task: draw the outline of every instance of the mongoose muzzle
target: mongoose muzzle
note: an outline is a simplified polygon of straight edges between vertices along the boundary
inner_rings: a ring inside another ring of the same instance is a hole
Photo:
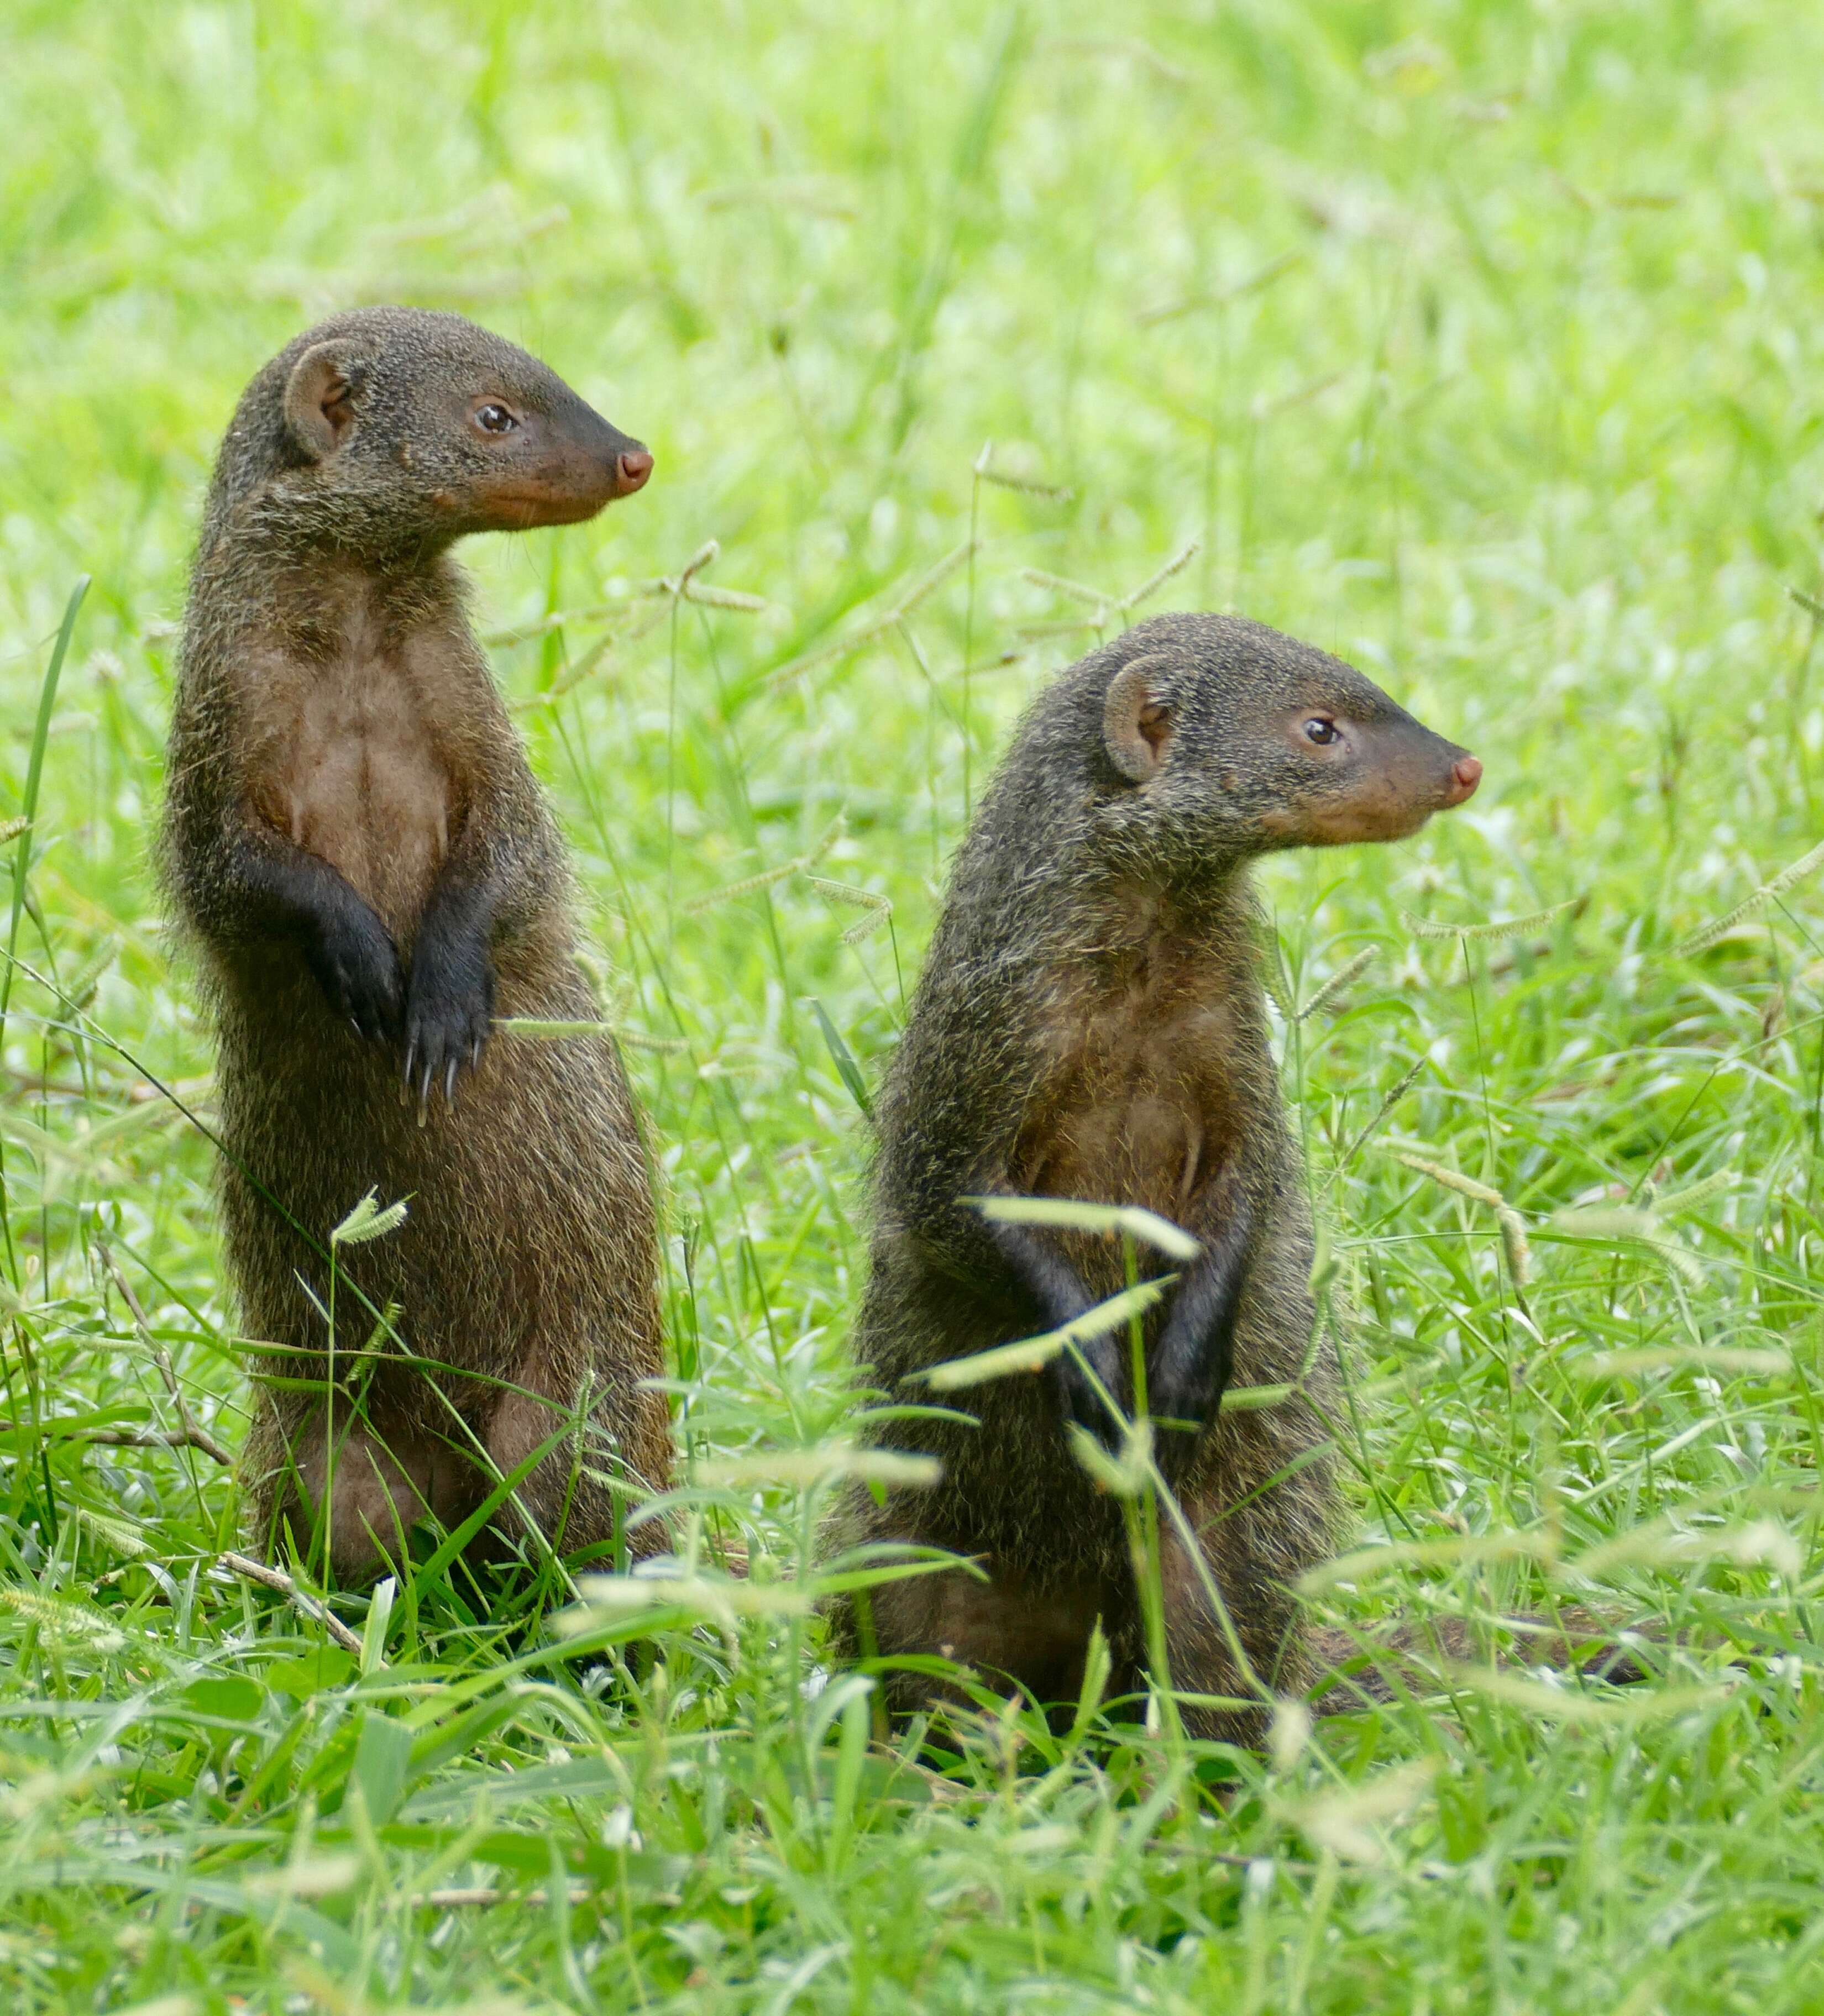
[[[519,347],[456,315],[384,308],[333,316],[288,346],[251,385],[225,441],[204,542],[225,509],[258,485],[290,537],[375,557],[398,554],[425,556],[471,533],[576,524],[644,486],[654,468],[651,452],[604,418],[551,369]]]

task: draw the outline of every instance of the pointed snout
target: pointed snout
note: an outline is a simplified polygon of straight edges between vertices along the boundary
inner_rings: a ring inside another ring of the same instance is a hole
[[[1444,808],[1453,808],[1463,803],[1473,795],[1480,781],[1483,767],[1480,761],[1473,754],[1463,751],[1457,756],[1452,767],[1450,783],[1444,801]]]
[[[579,485],[593,491],[593,508],[633,495],[645,485],[653,471],[654,457],[643,443],[622,433],[586,404],[578,399],[567,430],[587,470],[578,471]]]
[[[654,457],[642,443],[620,432],[587,404],[563,387],[541,423],[515,438],[515,448],[500,459],[486,484],[481,527],[515,529],[573,524],[593,517],[606,506],[643,489],[654,469]]]

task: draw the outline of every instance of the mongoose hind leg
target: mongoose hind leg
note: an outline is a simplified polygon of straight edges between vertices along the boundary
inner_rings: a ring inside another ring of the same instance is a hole
[[[365,1418],[341,1399],[333,1409],[312,1396],[304,1413],[287,1423],[277,1404],[279,1395],[264,1391],[245,1460],[258,1528],[270,1553],[288,1525],[294,1545],[307,1564],[326,1562],[328,1579],[344,1586],[359,1586],[406,1557],[410,1528],[429,1517],[450,1528],[459,1525],[481,1499],[483,1478],[475,1464],[439,1439],[401,1421]]]
[[[964,1571],[921,1575],[878,1586],[870,1594],[874,1638],[881,1656],[938,1658],[971,1670],[990,1688],[1013,1683],[1042,1708],[1074,1702],[1080,1693],[1090,1634],[1108,1593],[1088,1579],[1041,1587],[1012,1570],[987,1562],[986,1582]],[[901,1669],[889,1674],[885,1686],[889,1708],[900,1715],[968,1699],[958,1687],[939,1675]]]
[[[669,1425],[663,1395],[647,1391],[616,1391],[588,1371],[591,1357],[579,1353],[540,1353],[517,1371],[513,1386],[501,1394],[483,1435],[489,1457],[503,1476],[509,1474],[569,1421],[574,1428],[543,1457],[515,1490],[518,1504],[555,1553],[568,1557],[588,1556],[588,1566],[607,1571],[622,1543],[635,1559],[663,1552],[669,1536],[661,1520],[647,1519],[630,1527],[627,1522],[652,1489],[662,1487],[669,1468]]]
[[[1194,1737],[1258,1747],[1266,1735],[1267,1706],[1261,1690],[1279,1694],[1296,1690],[1303,1683],[1307,1657],[1294,1600],[1275,1564],[1255,1544],[1247,1510],[1211,1521],[1208,1507],[1188,1497],[1184,1508],[1202,1540],[1199,1561],[1174,1529],[1161,1522],[1160,1568],[1167,1655],[1174,1692],[1209,1697],[1202,1702],[1180,1702],[1185,1730]],[[1245,1668],[1235,1655],[1238,1644],[1246,1661]]]

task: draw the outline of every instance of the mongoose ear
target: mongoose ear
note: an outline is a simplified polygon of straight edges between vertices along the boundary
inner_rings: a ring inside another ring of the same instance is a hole
[[[353,346],[345,340],[330,340],[315,344],[305,352],[293,368],[284,392],[284,411],[288,427],[300,447],[315,460],[333,452],[346,438],[355,419],[355,400],[359,375]]]
[[[1111,760],[1119,773],[1136,783],[1148,782],[1161,769],[1173,728],[1173,710],[1160,689],[1170,661],[1165,653],[1151,653],[1129,662],[1112,679],[1105,700],[1104,740]]]

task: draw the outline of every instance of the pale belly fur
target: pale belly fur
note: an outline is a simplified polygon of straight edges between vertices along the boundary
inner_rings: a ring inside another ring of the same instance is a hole
[[[1173,974],[1181,985],[1157,986],[1059,1035],[1047,1080],[1028,1114],[1009,1173],[1016,1190],[1094,1201],[1138,1204],[1181,1222],[1194,1214],[1198,1197],[1224,1160],[1220,1145],[1233,1136],[1235,1093],[1226,1068],[1233,1049],[1227,1013]]]
[[[349,658],[327,665],[294,669],[264,697],[269,727],[264,777],[255,796],[260,812],[297,846],[329,862],[373,905],[398,938],[409,938],[450,847],[452,782],[424,704],[406,667],[390,658]]]

